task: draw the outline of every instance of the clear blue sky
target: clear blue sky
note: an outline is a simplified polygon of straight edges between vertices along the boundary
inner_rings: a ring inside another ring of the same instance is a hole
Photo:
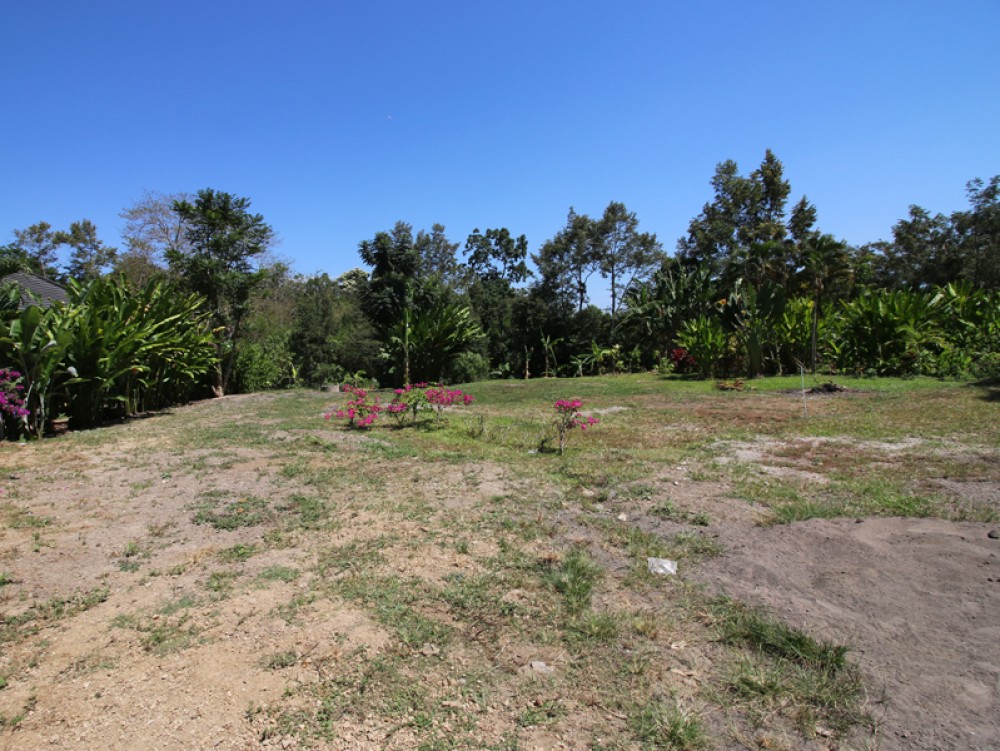
[[[375,0],[340,2],[258,0],[143,2],[4,2],[0,51],[0,243],[12,239],[10,231],[44,219],[59,228],[85,216],[95,222],[104,241],[120,245],[120,211],[148,190],[169,193],[210,187],[248,197],[283,239],[278,251],[298,272],[338,274],[359,264],[357,243],[402,219],[421,229],[441,221],[452,239],[463,241],[473,228],[502,227],[527,235],[533,251],[562,226],[568,208],[598,216],[610,200],[623,201],[672,253],[677,239],[712,194],[708,182],[717,163],[730,157],[749,173],[770,147],[783,162],[796,200],[804,193],[818,206],[820,228],[856,244],[886,238],[912,202],[945,214],[966,206],[964,183],[1000,173],[1000,7],[998,0],[939,2],[675,2],[509,1],[500,3]]]

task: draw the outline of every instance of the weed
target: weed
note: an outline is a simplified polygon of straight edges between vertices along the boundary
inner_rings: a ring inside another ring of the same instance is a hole
[[[50,526],[52,521],[51,518],[44,516],[37,516],[30,510],[21,508],[12,504],[5,504],[0,506],[0,510],[6,518],[6,526],[12,529],[23,529],[42,528]]]
[[[283,582],[292,582],[300,576],[300,572],[297,568],[275,565],[265,569],[258,575],[257,580],[259,582],[278,581]]]
[[[361,602],[373,610],[379,622],[394,631],[402,643],[413,649],[418,649],[427,644],[443,645],[451,639],[451,628],[421,613],[416,606],[422,598],[428,600],[434,599],[420,580],[403,580],[396,577],[356,576],[345,577],[338,583],[337,591],[345,597]]]
[[[238,544],[222,550],[217,554],[219,559],[223,562],[232,563],[244,562],[250,558],[258,552],[255,545]]]
[[[561,717],[566,712],[556,701],[550,700],[536,700],[523,711],[518,717],[516,721],[519,726],[524,727],[530,727],[550,723]]]
[[[30,607],[18,615],[6,617],[0,620],[0,644],[37,633],[46,626],[90,609],[105,601],[109,595],[109,589],[101,588],[64,598],[54,598]]]
[[[761,609],[749,607],[724,598],[713,603],[722,642],[742,648],[742,652],[730,672],[726,683],[731,696],[746,707],[752,721],[758,722],[776,712],[788,715],[803,734],[809,734],[819,719],[840,733],[867,720],[861,706],[863,694],[860,672],[846,660],[847,647],[817,640],[790,627]]]
[[[697,717],[681,710],[675,702],[662,699],[655,699],[636,707],[629,715],[629,723],[632,733],[645,749],[660,751],[688,751],[707,747],[707,739],[700,721]]]
[[[263,663],[266,668],[272,670],[279,670],[289,668],[295,666],[298,662],[299,658],[298,653],[293,650],[279,652],[271,655],[265,659]]]
[[[183,610],[189,609],[197,605],[197,600],[190,595],[185,595],[177,600],[162,606],[159,610],[159,614],[166,616],[172,615]]]
[[[762,609],[744,605],[726,598],[721,598],[715,602],[714,609],[720,628],[722,641],[731,644],[737,643],[771,655],[823,670],[838,670],[845,667],[847,647],[827,642],[819,642],[802,632],[792,628]]]
[[[123,550],[118,565],[120,570],[126,572],[137,572],[141,566],[139,559],[148,559],[151,553],[136,541],[130,541]]]
[[[547,562],[543,562],[543,576],[548,585],[563,596],[563,605],[567,613],[574,615],[581,613],[589,608],[594,587],[603,574],[600,568],[581,548],[574,548],[567,554],[558,567],[552,569]]]
[[[711,523],[709,516],[703,512],[693,513],[677,507],[669,499],[663,501],[650,509],[650,513],[665,519],[679,523],[686,523],[698,526],[707,526]]]
[[[217,508],[217,504],[210,500],[198,507],[192,521],[196,524],[209,524],[217,530],[233,530],[245,527],[255,526],[269,521],[272,515],[268,501],[254,496],[247,496],[227,504],[220,512]]]
[[[205,585],[207,589],[219,595],[226,595],[231,591],[239,574],[233,571],[214,571],[209,576]]]
[[[185,615],[176,621],[167,620],[145,625],[138,630],[145,632],[141,642],[145,650],[157,656],[161,656],[187,648],[193,644],[198,633],[198,629],[193,624],[189,625],[190,616]]]

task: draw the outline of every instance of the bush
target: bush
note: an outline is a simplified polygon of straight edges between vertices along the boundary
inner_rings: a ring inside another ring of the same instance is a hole
[[[277,339],[270,339],[263,342],[245,342],[240,348],[235,359],[231,376],[231,391],[235,393],[247,393],[269,389],[286,387],[295,384],[295,374],[288,349],[284,342]]]
[[[481,354],[474,352],[462,352],[456,356],[448,368],[446,376],[450,383],[468,383],[487,379],[489,375],[489,363]]]

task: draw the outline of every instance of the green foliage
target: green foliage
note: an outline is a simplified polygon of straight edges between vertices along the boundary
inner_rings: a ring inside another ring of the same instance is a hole
[[[452,383],[470,383],[483,380],[489,377],[489,363],[479,352],[465,351],[456,355],[446,370],[446,381]]]
[[[69,277],[80,282],[88,282],[97,278],[116,260],[117,248],[107,246],[98,238],[96,226],[88,218],[71,224],[68,231],[55,233],[56,242],[68,245],[73,249],[68,269]]]
[[[544,575],[548,584],[564,598],[564,608],[569,615],[578,615],[589,608],[594,587],[603,574],[602,570],[582,549],[574,548],[565,557],[557,567],[546,571]]]
[[[611,305],[610,313],[614,320],[623,296],[636,278],[644,278],[663,261],[662,247],[654,234],[638,232],[638,219],[634,211],[630,213],[622,202],[610,202],[600,220],[596,223],[594,231],[597,239],[598,265],[601,274],[610,281]]]
[[[695,360],[695,364],[702,376],[708,378],[720,373],[727,350],[728,341],[721,323],[717,317],[700,316],[684,323],[677,337],[677,343],[686,350]]]
[[[401,364],[408,355],[409,378],[405,382],[434,382],[442,380],[453,360],[460,354],[469,350],[482,339],[483,333],[467,307],[454,304],[438,303],[412,317],[407,310],[400,321],[390,332],[389,343],[397,363]]]
[[[72,335],[65,354],[67,367],[74,368],[74,377],[66,383],[67,405],[73,427],[91,427],[110,415],[127,415],[185,400],[217,364],[215,341],[199,296],[178,294],[172,287],[153,280],[134,294],[120,280],[100,278],[87,285],[69,284],[70,304],[54,309],[51,315]]]
[[[737,283],[721,311],[724,324],[734,335],[747,366],[747,376],[752,378],[765,373],[765,357],[773,347],[773,332],[777,321],[781,319],[785,303],[784,289],[775,283],[765,282],[759,288]],[[688,351],[698,360],[697,354],[687,347]]]
[[[30,413],[26,419],[26,431],[36,437],[41,437],[50,419],[55,416],[62,405],[64,396],[63,389],[69,377],[64,360],[67,351],[74,339],[74,335],[61,316],[61,310],[55,307],[44,310],[32,304],[11,321],[6,335],[0,338],[0,362],[9,362],[22,376],[25,389],[23,397],[25,405]]]
[[[359,247],[359,253],[364,263],[372,267],[371,277],[362,297],[363,310],[378,332],[383,334],[392,328],[402,317],[404,311],[413,308],[414,288],[418,258],[414,245],[411,225],[398,221],[391,232],[378,232],[372,241],[363,241]]]
[[[836,340],[839,351],[838,363],[841,368],[857,372],[871,371],[878,375],[913,375],[923,371],[929,354],[941,351],[944,340],[939,324],[943,305],[943,297],[926,293],[899,291],[884,291],[878,294],[864,295],[842,304],[837,321]]]
[[[273,231],[260,214],[249,213],[250,200],[210,189],[199,190],[194,203],[185,200],[175,201],[172,208],[185,224],[186,246],[168,248],[166,255],[172,272],[178,276],[187,289],[204,297],[214,325],[221,330],[223,343],[221,368],[215,386],[220,393],[226,390],[237,351],[243,322],[248,312],[251,292],[264,281],[265,273],[255,265],[255,259],[265,252],[273,240]]]
[[[658,699],[653,699],[634,708],[629,717],[630,729],[641,743],[643,749],[670,751],[691,751],[707,747],[708,741],[701,723],[696,716],[683,712],[675,702]]]
[[[261,342],[254,341],[245,343],[236,355],[231,378],[231,391],[238,393],[248,393],[270,389],[293,386],[297,380],[297,372],[292,361],[292,357],[284,337],[276,336]]]

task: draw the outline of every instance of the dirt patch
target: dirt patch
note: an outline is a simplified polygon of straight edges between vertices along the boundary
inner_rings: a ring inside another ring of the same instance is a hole
[[[690,576],[747,601],[767,604],[796,627],[851,646],[883,714],[881,749],[987,749],[998,745],[1000,542],[986,535],[994,526],[891,519],[863,522],[812,522],[762,529],[767,511],[734,495],[735,479],[748,469],[818,484],[867,452],[885,466],[934,459],[945,469],[920,476],[944,492],[986,508],[998,504],[994,454],[972,466],[968,447],[918,439],[884,444],[846,439],[786,437],[783,426],[798,418],[798,406],[786,397],[726,394],[711,402],[672,402],[671,416],[644,433],[621,434],[621,445],[602,451],[600,473],[545,473],[523,465],[523,444],[492,461],[455,459],[445,431],[347,431],[323,420],[318,400],[292,394],[220,399],[118,427],[26,446],[0,445],[0,680],[0,749],[82,749],[511,748],[667,747],[665,740],[639,740],[634,728],[635,702],[657,698],[656,711],[679,707],[703,718],[716,748],[838,749],[841,739],[795,731],[782,717],[742,747],[734,732],[749,720],[717,698],[720,645],[701,617],[687,612]],[[711,437],[701,418],[725,425],[776,427],[782,437],[711,444],[710,461],[674,455],[622,480],[614,464],[631,450]],[[598,570],[591,604],[570,619],[568,579],[555,576],[573,549],[585,549]],[[653,579],[645,575],[643,545],[676,545],[681,577]]]
[[[988,749],[1000,747],[1000,569],[1000,540],[989,538],[990,525],[929,520],[889,518],[861,522],[814,520],[785,526],[753,529],[729,527],[720,534],[728,554],[705,564],[696,577],[715,590],[773,608],[781,617],[819,637],[852,646],[853,659],[863,668],[875,690],[884,686],[886,697],[879,747],[887,751],[898,749]]]

